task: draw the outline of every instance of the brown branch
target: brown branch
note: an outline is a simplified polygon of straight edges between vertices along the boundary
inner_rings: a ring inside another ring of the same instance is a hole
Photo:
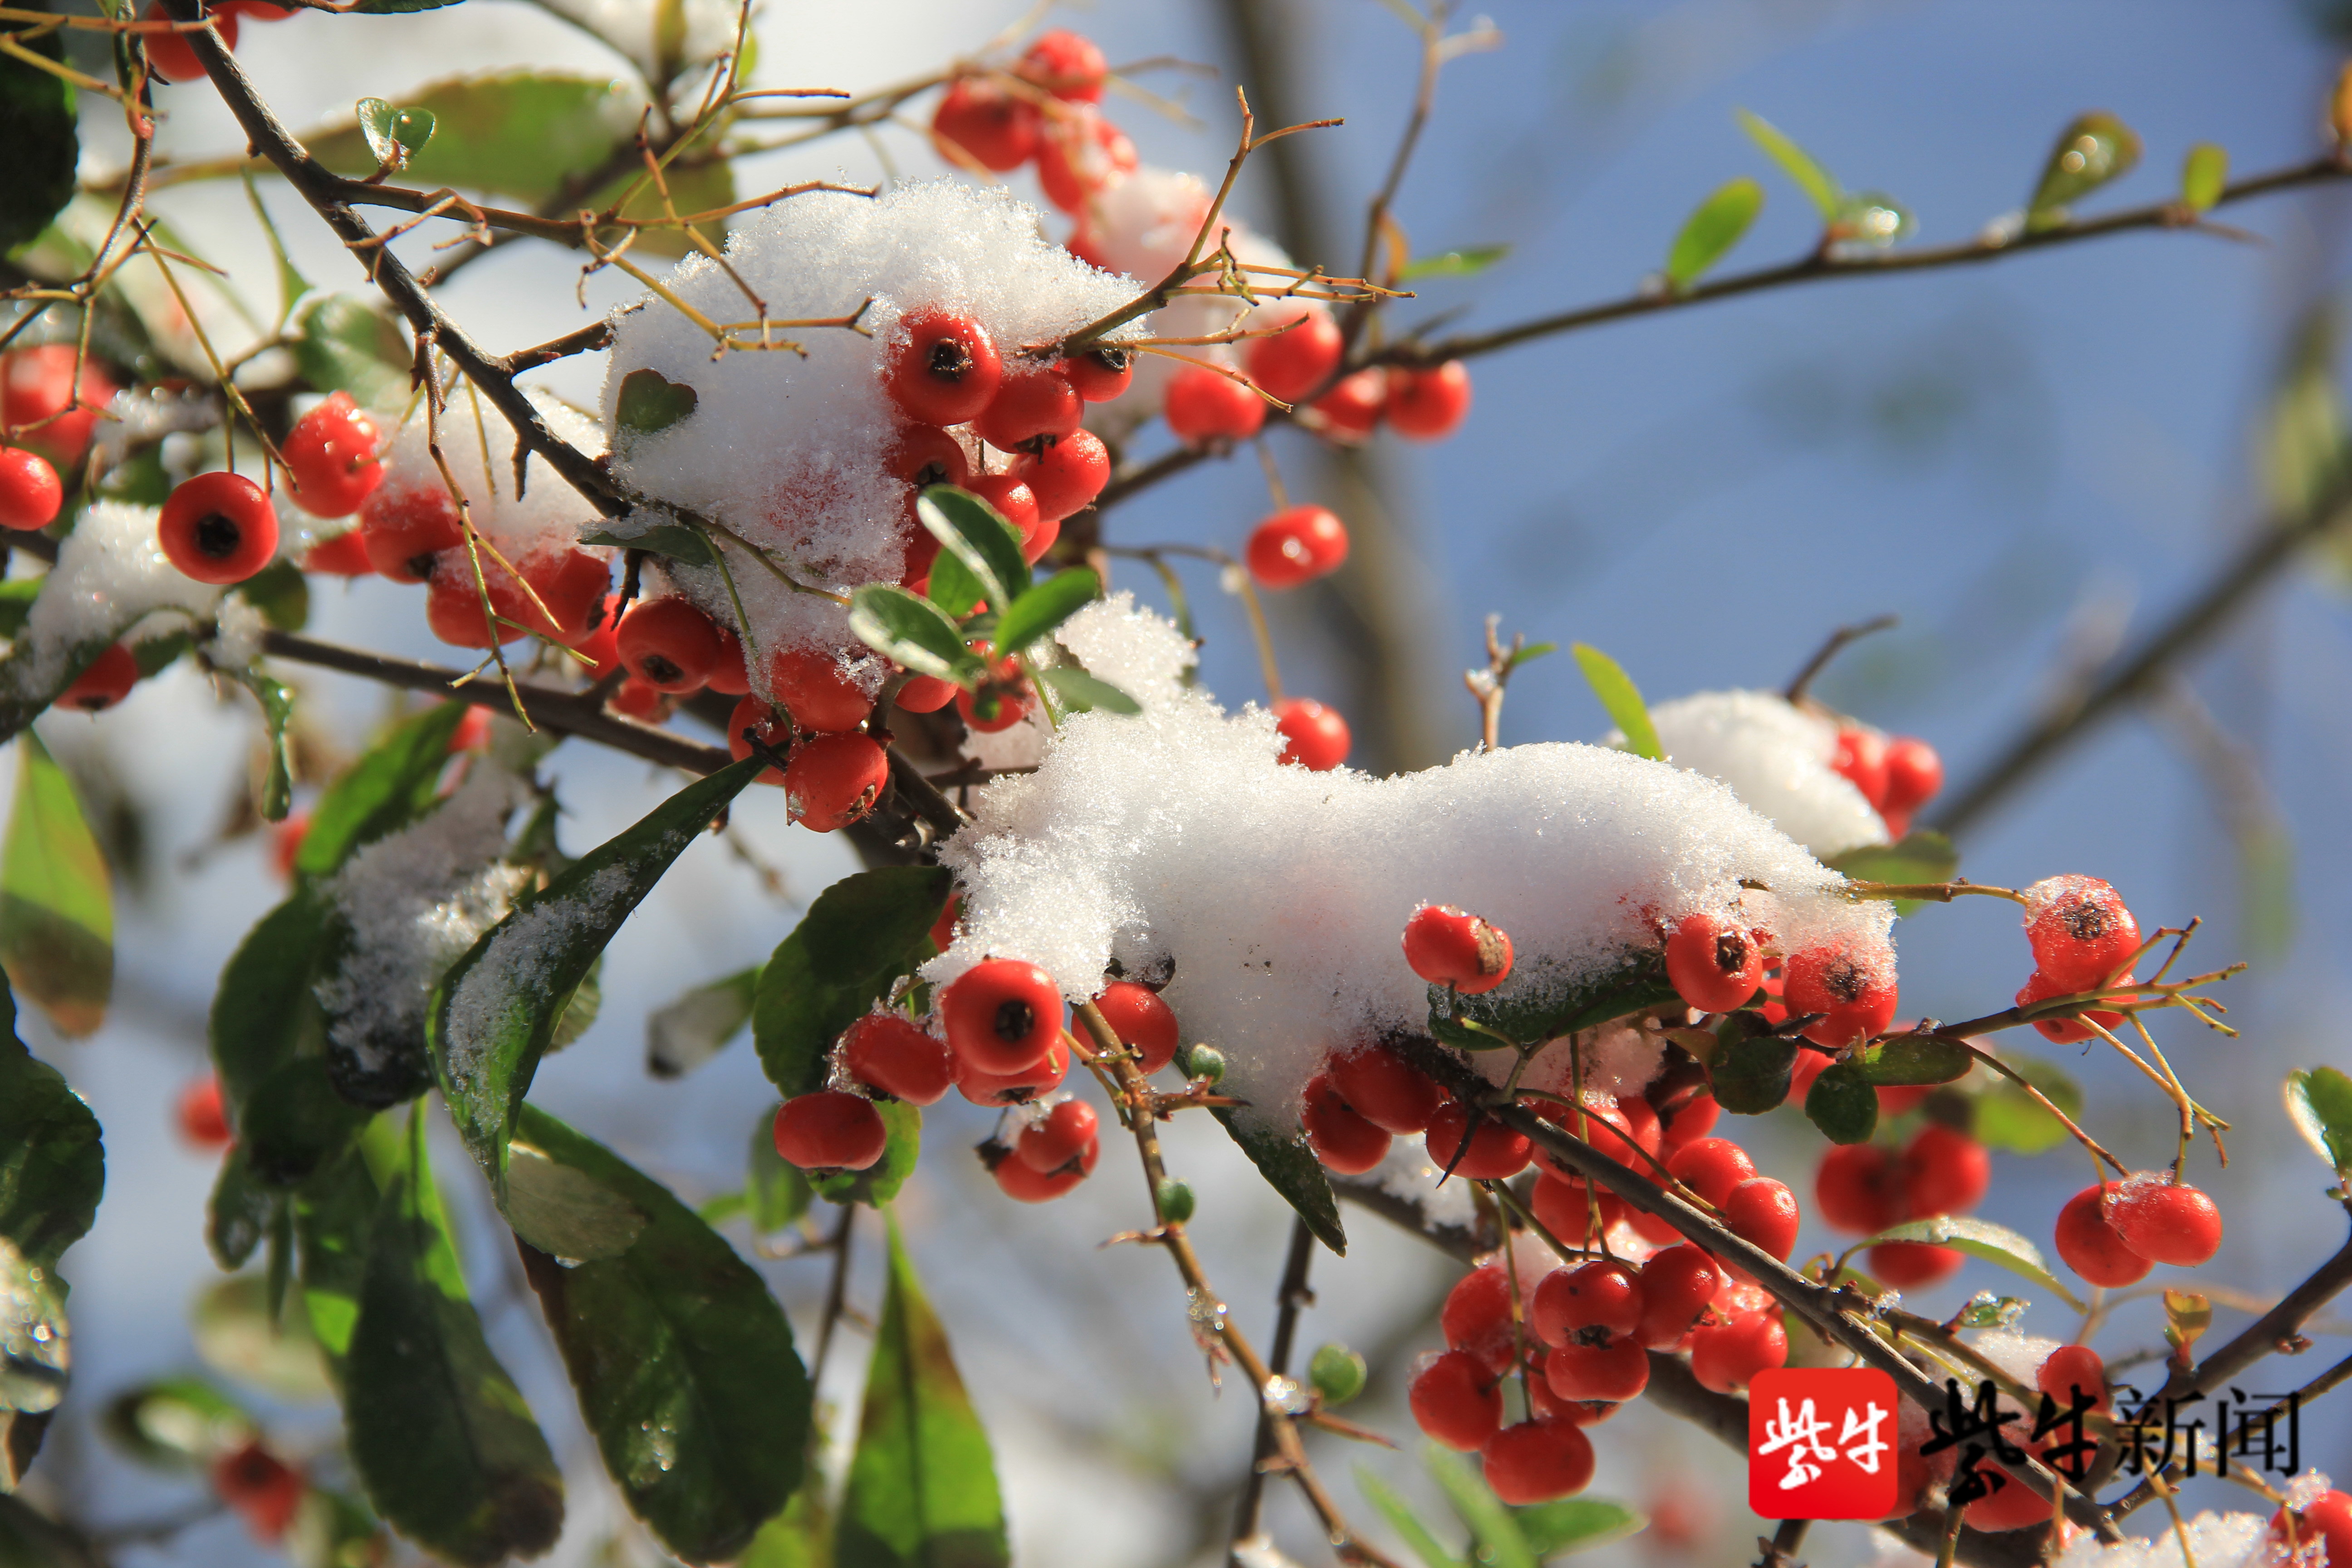
[[[1278,1311],[1275,1335],[1268,1357],[1269,1369],[1277,1375],[1287,1374],[1299,1312],[1314,1300],[1307,1281],[1315,1238],[1302,1217],[1295,1217],[1282,1279],[1277,1289]],[[1264,1464],[1276,1454],[1273,1412],[1261,1403],[1251,1466],[1244,1483],[1230,1541],[1237,1544],[1258,1534],[1266,1474]]]

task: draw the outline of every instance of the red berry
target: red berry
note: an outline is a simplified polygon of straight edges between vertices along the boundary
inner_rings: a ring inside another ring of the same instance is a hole
[[[1112,467],[1108,449],[1097,436],[1080,428],[1064,436],[1019,465],[1018,475],[1033,493],[1041,518],[1059,521],[1091,505],[1108,481]]]
[[[961,442],[934,425],[913,424],[904,426],[884,461],[885,471],[918,490],[941,484],[961,487],[971,476],[971,460]],[[916,530],[925,540],[932,537],[916,523]]]
[[[872,1104],[857,1095],[825,1089],[788,1100],[776,1115],[773,1134],[776,1152],[785,1162],[805,1170],[864,1170],[882,1157],[887,1143],[887,1128]]]
[[[2128,963],[2142,942],[2137,921],[2113,888],[2102,879],[2082,876],[2063,876],[2044,879],[2026,889],[2024,923],[2038,969],[2063,994],[2081,993],[2099,987]]]
[[[1613,1194],[1602,1189],[1593,1200],[1582,1180],[1564,1179],[1538,1163],[1538,1178],[1528,1199],[1537,1220],[1565,1243],[1575,1244],[1584,1241],[1594,1228],[1594,1209],[1598,1209],[1598,1229],[1606,1231],[1622,1216],[1625,1205]]]
[[[521,618],[533,634],[575,648],[591,641],[609,623],[608,606],[616,601],[611,592],[611,560],[593,550],[561,547],[525,557],[517,565],[545,613],[523,598]]]
[[[641,722],[656,726],[667,722],[670,715],[669,699],[665,693],[637,677],[630,676],[625,678],[607,701],[612,710]]]
[[[1824,1015],[1802,1032],[1806,1039],[1838,1049],[1880,1035],[1891,1025],[1899,1000],[1892,952],[1882,945],[1874,948],[1813,948],[1791,956],[1784,965],[1784,1003],[1792,1016]]]
[[[1941,791],[1944,769],[1938,755],[1927,742],[1916,737],[1896,737],[1887,742],[1885,761],[1886,780],[1882,810],[1891,814],[1906,814],[1916,810]]]
[[[1895,1152],[1874,1143],[1834,1146],[1824,1153],[1816,1175],[1816,1207],[1824,1222],[1837,1229],[1861,1235],[1874,1235],[1903,1221],[1906,1212],[1903,1169]]]
[[[1619,1403],[1566,1400],[1555,1394],[1543,1376],[1538,1375],[1530,1379],[1527,1386],[1530,1418],[1538,1421],[1557,1421],[1585,1428],[1606,1421],[1622,1407]]]
[[[795,748],[788,758],[783,779],[790,817],[813,832],[832,832],[865,817],[889,783],[887,758],[882,745],[862,734],[821,735]]]
[[[1965,1255],[1958,1250],[1932,1244],[1900,1241],[1883,1243],[1870,1248],[1867,1255],[1868,1272],[1886,1285],[1900,1289],[1919,1289],[1938,1282],[1957,1272],[1965,1261]]]
[[[1496,1436],[1501,1426],[1502,1400],[1497,1380],[1477,1358],[1454,1350],[1435,1357],[1413,1378],[1409,1389],[1409,1405],[1417,1426],[1432,1439],[1460,1452],[1478,1451]]]
[[[374,421],[358,407],[347,392],[338,391],[297,421],[280,449],[292,477],[293,498],[315,517],[336,518],[351,515],[380,484],[384,473],[376,455],[381,437]]]
[[[1360,1174],[1377,1166],[1387,1156],[1391,1136],[1356,1112],[1338,1091],[1328,1074],[1318,1074],[1307,1084],[1301,1121],[1311,1150],[1325,1167],[1342,1174]]]
[[[2111,1401],[2102,1357],[2089,1347],[2077,1344],[2062,1346],[2046,1358],[2035,1374],[2036,1386],[2057,1401],[2062,1409],[2070,1406],[2077,1391],[2094,1396],[2093,1408],[2105,1410]]]
[[[1097,1115],[1090,1105],[1072,1099],[1053,1106],[1043,1121],[1023,1129],[1015,1143],[1015,1157],[1040,1173],[1051,1173],[1069,1164],[1097,1141]]]
[[[265,1542],[276,1542],[286,1534],[308,1489],[302,1474],[284,1462],[255,1439],[215,1459],[210,1480],[220,1499],[239,1515],[251,1533]]]
[[[929,931],[929,938],[935,949],[943,953],[951,943],[958,927],[963,902],[961,893],[951,894]]]
[[[63,487],[55,469],[46,458],[27,449],[8,447],[0,449],[0,528],[15,531],[31,531],[43,528],[56,518],[63,503]]]
[[[1139,159],[1131,139],[1097,112],[1088,108],[1047,118],[1041,126],[1035,161],[1041,189],[1050,204],[1065,212],[1084,217],[1088,199],[1137,168]]]
[[[464,531],[457,505],[446,490],[433,486],[395,489],[379,488],[362,501],[359,512],[361,539],[368,559],[377,573],[394,582],[420,583],[434,577],[436,555],[465,543]]]
[[[682,596],[668,595],[640,601],[631,606],[615,629],[615,649],[620,662],[634,675],[659,691],[680,694],[699,689],[725,651],[717,626],[704,611]]]
[[[1729,1322],[1695,1329],[1691,1336],[1691,1369],[1696,1379],[1705,1387],[1718,1394],[1733,1394],[1744,1389],[1758,1372],[1786,1364],[1788,1345],[1784,1325],[1777,1310],[1738,1318]]]
[[[1257,434],[1265,419],[1265,405],[1259,396],[1244,384],[1196,363],[1179,369],[1166,385],[1163,412],[1171,432],[1184,445],[1198,448],[1213,443],[1244,440]]]
[[[1473,1131],[1470,1109],[1458,1101],[1448,1101],[1432,1116],[1424,1139],[1430,1161],[1459,1176],[1472,1180],[1507,1179],[1527,1167],[1533,1152],[1529,1139],[1489,1116],[1481,1117]]]
[[[1025,1104],[1058,1089],[1067,1075],[1070,1056],[1059,1038],[1034,1066],[1013,1073],[1000,1075],[985,1073],[959,1057],[955,1066],[957,1090],[971,1103],[994,1107]]]
[[[1685,1243],[1665,1247],[1648,1259],[1640,1273],[1644,1310],[1633,1336],[1648,1348],[1664,1350],[1679,1345],[1706,1310],[1724,1279],[1717,1262],[1699,1247]]]
[[[1014,660],[1001,661],[988,680],[976,689],[960,689],[956,698],[958,710],[970,729],[987,733],[1000,732],[1018,723],[1029,713],[1031,703],[1026,681]]]
[[[1874,809],[1882,808],[1886,798],[1886,737],[1873,730],[1856,726],[1843,726],[1837,732],[1831,764],[1833,771],[1851,781]]]
[[[1668,1173],[1706,1202],[1719,1208],[1732,1188],[1758,1174],[1751,1158],[1740,1145],[1726,1138],[1708,1137],[1694,1140],[1671,1154],[1665,1163]]]
[[[1468,1271],[1450,1290],[1440,1311],[1440,1326],[1450,1349],[1474,1356],[1491,1373],[1499,1376],[1516,1365],[1520,1352],[1519,1331],[1512,1321],[1509,1280],[1500,1264],[1489,1263]]]
[[[1762,982],[1763,960],[1761,950],[1747,933],[1705,912],[1687,915],[1665,942],[1664,961],[1667,976],[1681,999],[1691,1007],[1707,1013],[1725,1013],[1739,1006],[1752,997]]]
[[[842,1070],[866,1088],[912,1105],[935,1105],[955,1084],[955,1068],[948,1058],[948,1046],[935,1035],[925,1035],[900,1013],[866,1013],[842,1034]]]
[[[210,584],[230,584],[244,581],[267,565],[276,552],[278,535],[277,517],[267,495],[251,480],[222,469],[195,475],[175,488],[162,508],[158,527],[159,543],[173,566],[189,578]]]
[[[115,643],[96,657],[55,700],[55,706],[95,714],[118,704],[142,678],[135,658],[124,645]]]
[[[485,707],[468,706],[451,733],[446,748],[446,754],[455,756],[481,749],[488,743],[491,733],[490,714]]]
[[[1001,84],[978,77],[965,77],[952,82],[935,112],[931,129],[936,141],[956,150],[991,172],[1004,173],[1019,167],[1032,156],[1038,142],[1038,111],[1031,103],[1008,92]],[[955,423],[971,416],[967,414],[938,423]]]
[[[1061,1038],[1063,998],[1050,975],[1034,963],[1013,959],[988,959],[971,968],[944,987],[938,1003],[949,1047],[960,1058],[981,1072],[1000,1076],[1016,1074],[1035,1066]]]
[[[1755,1177],[1733,1186],[1719,1207],[1725,1226],[1776,1258],[1784,1262],[1791,1253],[1800,1221],[1799,1206],[1788,1186],[1769,1177]]]
[[[999,1158],[992,1173],[1003,1194],[1018,1202],[1041,1203],[1063,1196],[1088,1177],[1099,1159],[1099,1141],[1089,1138],[1071,1162],[1050,1173],[1038,1171],[1016,1154]]]
[[[1018,68],[1020,77],[1060,99],[1071,101],[1099,102],[1109,70],[1103,52],[1092,40],[1066,29],[1055,29],[1040,36],[1023,57]]]
[[[1040,531],[1042,519],[1035,495],[1020,474],[1009,472],[1004,474],[975,476],[964,488],[992,507],[1023,541],[1024,559],[1033,559],[1028,543]],[[1035,553],[1042,556],[1042,547]]]
[[[1548,1101],[1538,1106],[1537,1114],[1548,1121],[1553,1121],[1596,1151],[1619,1163],[1647,1174],[1653,1168],[1645,1155],[1655,1155],[1661,1139],[1656,1116],[1644,1100],[1632,1096],[1622,1101],[1599,1091],[1588,1091],[1582,1110]],[[1560,1163],[1547,1153],[1538,1158],[1562,1178],[1580,1179],[1575,1167]]]
[[[2298,1549],[2305,1548],[2315,1540],[2323,1543],[2323,1552],[2317,1561],[2340,1567],[2352,1562],[2352,1496],[2339,1490],[2330,1490],[2294,1515],[2283,1509],[2272,1519],[2271,1534],[2283,1544],[2291,1542]]]
[[[1285,698],[1275,703],[1276,728],[1286,742],[1276,761],[1305,767],[1310,771],[1330,771],[1344,763],[1351,745],[1351,734],[1345,720],[1336,710],[1314,699]]]
[[[1482,919],[1447,905],[1423,905],[1409,918],[1402,938],[1406,959],[1417,975],[1433,984],[1450,984],[1466,994],[1479,994],[1496,988],[1508,976],[1514,958],[1508,935]]]
[[[919,423],[936,426],[961,424],[972,419],[991,405],[1004,380],[1002,360],[985,328],[971,318],[944,309],[926,308],[908,312],[885,352],[885,389],[902,414]]]
[[[2122,1184],[2108,1199],[2107,1218],[2127,1248],[2151,1262],[2187,1268],[2201,1267],[2215,1256],[2223,1236],[2223,1220],[2213,1200],[2200,1190],[2145,1173]]]
[[[1990,1152],[1966,1133],[1932,1122],[1916,1133],[1902,1152],[1901,1166],[1908,1216],[1914,1218],[1966,1214],[1983,1199],[1991,1180]]]
[[[954,682],[930,676],[912,675],[900,688],[893,700],[895,705],[904,710],[915,713],[935,712],[954,701],[961,689]]]
[[[1529,1310],[1529,1321],[1537,1335],[1546,1343],[1557,1346],[1575,1341],[1600,1344],[1630,1338],[1638,1329],[1646,1308],[1640,1276],[1628,1266],[1612,1260],[1598,1259],[1555,1270],[1538,1283]],[[1622,1398],[1629,1395],[1562,1392],[1563,1397],[1583,1399]]]
[[[1678,1101],[1673,1100],[1660,1110],[1662,1124],[1661,1151],[1669,1153],[1709,1135],[1720,1116],[1720,1105],[1706,1089],[1698,1088]]]
[[[2034,1019],[2032,1026],[2045,1037],[2056,1043],[2068,1044],[2078,1043],[2098,1037],[2092,1023],[2111,1032],[2122,1026],[2124,1015],[2109,1009],[2085,1008],[2079,1016]],[[2022,1009],[2055,996],[2079,994],[2054,984],[2046,974],[2037,969],[2015,997],[2016,1005]],[[2127,972],[2116,980],[2118,985],[2131,983],[2134,977]]]
[[[183,1140],[200,1151],[214,1152],[227,1147],[235,1139],[227,1121],[221,1087],[216,1076],[207,1075],[184,1086],[176,1101],[176,1124]]]
[[[313,543],[300,559],[299,567],[306,573],[338,575],[350,578],[374,574],[375,568],[367,554],[364,537],[357,527]]]
[[[1990,1481],[1998,1478],[2001,1483],[1993,1491],[1966,1505],[1963,1519],[1971,1529],[1988,1533],[2021,1529],[2029,1525],[2047,1525],[2053,1518],[2053,1502],[2039,1496],[2011,1474],[2008,1468],[1987,1458],[1979,1462],[1976,1473]]]
[[[1119,1042],[1139,1051],[1139,1070],[1149,1076],[1171,1062],[1181,1042],[1178,1021],[1171,1007],[1155,991],[1133,982],[1114,981],[1093,1000]]]
[[[566,644],[587,639],[603,622],[610,567],[603,558],[585,551],[567,548],[527,558],[520,563],[520,580],[485,552],[480,559],[481,581],[477,584],[473,562],[461,556],[449,560],[432,574],[426,606],[428,626],[444,641],[458,647],[485,647],[531,634]]]
[[[206,72],[184,33],[156,31],[142,34],[152,75],[165,83],[184,83],[202,79]],[[235,51],[238,30],[237,16],[232,11],[215,10],[211,18],[223,48]],[[173,21],[159,5],[151,4],[143,16],[147,21]]]
[[[1447,1099],[1443,1088],[1389,1047],[1374,1044],[1332,1058],[1328,1069],[1334,1085],[1350,1107],[1370,1122],[1394,1135],[1412,1135],[1423,1132]]]
[[[787,648],[774,653],[769,667],[770,684],[777,704],[788,711],[798,730],[819,733],[837,733],[854,731],[869,714],[874,701],[854,680],[839,657],[827,649]]]
[[[60,342],[37,345],[0,353],[0,426],[14,433],[8,437],[63,469],[79,468],[89,446],[100,412],[121,390],[103,368],[81,357],[74,344]]]
[[[1623,1337],[1596,1343],[1570,1341],[1551,1351],[1545,1361],[1545,1379],[1551,1392],[1563,1400],[1620,1402],[1638,1396],[1646,1386],[1649,1372],[1647,1352],[1635,1339]]]
[[[752,753],[750,742],[745,738],[745,731],[752,731],[762,744],[781,754],[788,752],[794,741],[786,721],[764,699],[748,694],[738,701],[729,719],[727,732],[730,755],[738,762],[748,759]],[[762,772],[757,783],[782,785],[784,774],[772,765]]]
[[[1879,1118],[1882,1122],[1889,1122],[1916,1108],[1925,1100],[1934,1086],[1927,1085],[1875,1086],[1874,1092],[1879,1107]]]
[[[731,627],[723,625],[719,627],[724,651],[719,662],[713,668],[707,681],[708,689],[716,694],[740,698],[751,691],[748,669],[740,640]]]
[[[1433,441],[1452,436],[1465,419],[1471,404],[1471,384],[1468,371],[1459,361],[1450,361],[1433,368],[1391,371],[1389,380],[1386,412],[1389,422],[1401,434],[1414,439]]]
[[[1349,542],[1345,525],[1327,508],[1302,504],[1274,514],[1259,523],[1249,537],[1244,554],[1249,572],[1261,587],[1275,590],[1296,588],[1338,570],[1348,557]]]
[[[1596,1465],[1591,1443],[1578,1426],[1567,1421],[1530,1421],[1517,1424],[1497,1433],[1483,1450],[1482,1471],[1488,1486],[1504,1503],[1521,1506],[1559,1500],[1579,1492],[1591,1483]]]
[[[1389,373],[1377,365],[1346,376],[1310,406],[1318,416],[1317,427],[1326,436],[1343,444],[1353,444],[1367,439],[1387,412]]]
[[[2152,1266],[2150,1260],[2131,1249],[2104,1211],[2105,1197],[2118,1189],[2103,1183],[2082,1190],[2061,1209],[2055,1225],[2054,1247],[2061,1258],[2079,1276],[2093,1285],[2109,1288],[2127,1286],[2145,1277]]]
[[[272,870],[279,880],[290,880],[294,874],[296,861],[310,824],[310,815],[306,812],[294,812],[269,828],[269,854]]]
[[[1100,344],[1078,355],[1059,362],[1058,370],[1087,403],[1110,402],[1125,393],[1131,383],[1133,372],[1133,352],[1111,343]]]
[[[972,419],[972,428],[983,440],[1003,451],[1013,451],[1039,437],[1056,441],[1078,430],[1084,404],[1069,383],[1050,367],[1020,368],[1004,374],[992,399]]]
[[[1339,364],[1343,350],[1342,333],[1327,309],[1318,304],[1294,300],[1286,306],[1268,306],[1254,314],[1268,319],[1250,323],[1254,328],[1297,321],[1276,334],[1249,339],[1244,351],[1244,362],[1250,378],[1267,395],[1291,404],[1322,385]]]

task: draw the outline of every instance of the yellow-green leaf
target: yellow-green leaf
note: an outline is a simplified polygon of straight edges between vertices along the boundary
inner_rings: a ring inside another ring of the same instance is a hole
[[[2193,211],[2200,213],[2210,210],[2218,203],[2226,187],[2229,169],[2229,156],[2225,149],[2213,143],[2199,142],[2191,145],[2185,156],[2181,180],[2181,203]]]
[[[1741,107],[1734,111],[1744,131],[1811,200],[1826,222],[1837,219],[1843,204],[1843,191],[1838,181],[1799,144],[1769,122]]]
[[[1665,761],[1665,754],[1637,686],[1617,662],[1600,650],[1581,642],[1572,645],[1572,654],[1603,709],[1623,736],[1623,749],[1651,760]]]
[[[41,1007],[61,1035],[86,1036],[101,1024],[110,997],[113,967],[111,893],[107,868],[68,777],[36,735],[27,731],[21,737],[17,788],[0,862],[0,962],[17,994]]]
[[[1765,202],[1764,189],[1753,177],[1739,176],[1720,186],[1692,213],[1672,243],[1664,270],[1668,285],[1678,289],[1690,286],[1735,246],[1756,219]]]
[[[2034,230],[2066,222],[2066,208],[2084,195],[2132,170],[2139,160],[2143,150],[2139,136],[2113,113],[2094,111],[2079,116],[2063,131],[2047,159],[2028,209],[2027,227]]]

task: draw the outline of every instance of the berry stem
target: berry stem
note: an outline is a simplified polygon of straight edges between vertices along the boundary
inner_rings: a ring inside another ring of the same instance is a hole
[[[2021,1089],[2033,1101],[2054,1117],[2077,1142],[2094,1155],[2095,1161],[2103,1160],[2120,1175],[2129,1175],[2128,1168],[2050,1100],[2046,1095],[2008,1063],[1950,1030],[1936,1036],[1966,1049],[1976,1060]]]

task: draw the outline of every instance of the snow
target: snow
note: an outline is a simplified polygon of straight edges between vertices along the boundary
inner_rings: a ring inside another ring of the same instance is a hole
[[[215,635],[205,652],[216,667],[223,669],[248,669],[261,655],[263,635],[268,628],[268,621],[257,607],[241,595],[226,595],[218,604]]]
[[[6,678],[15,695],[44,701],[64,688],[73,670],[76,651],[109,640],[138,640],[185,629],[187,622],[175,613],[150,626],[140,624],[157,611],[184,611],[194,620],[209,616],[222,590],[192,581],[172,565],[157,543],[158,512],[153,509],[102,500],[89,507],[60,546],[59,555],[35,598],[21,633],[12,646]]]
[[[1671,762],[1727,784],[1748,805],[1819,857],[1831,858],[1854,848],[1888,843],[1885,824],[1856,785],[1831,769],[1837,728],[1830,720],[1794,706],[1776,693],[1753,690],[1703,692],[1659,705],[1650,711],[1662,745]],[[1622,733],[1614,731],[1602,743],[1622,745]]]
[[[2180,1532],[2168,1528],[2147,1539],[2128,1539],[2111,1546],[2102,1545],[2095,1536],[2085,1535],[2057,1559],[2053,1568],[2263,1568],[2286,1561],[2269,1538],[2268,1515],[2244,1512],[2216,1513],[2207,1510],[2185,1521],[2189,1558],[2184,1563]]]
[[[987,955],[1019,957],[1044,966],[1073,1001],[1095,993],[1113,958],[1129,973],[1173,961],[1166,997],[1191,1038],[1225,1052],[1232,1091],[1252,1101],[1244,1118],[1267,1128],[1294,1126],[1303,1085],[1330,1050],[1382,1030],[1424,1030],[1429,1001],[1398,949],[1404,920],[1424,900],[1454,904],[1495,921],[1514,937],[1518,965],[1497,999],[1549,994],[1596,981],[1658,942],[1657,925],[1704,910],[1769,931],[1784,951],[1819,944],[1885,948],[1892,907],[1850,901],[1840,879],[1711,778],[1610,749],[1570,743],[1463,753],[1445,766],[1392,778],[1281,766],[1272,716],[1254,706],[1234,715],[1177,683],[1182,641],[1123,605],[1093,609],[1067,637],[1150,691],[1142,716],[1071,715],[1034,774],[999,778],[975,793],[973,823],[942,847],[966,894],[959,941],[924,968],[924,978],[943,984]],[[1642,1077],[1642,1053],[1613,1040],[1612,1073]]]
[[[562,898],[544,900],[514,914],[498,931],[479,960],[467,970],[449,999],[445,1043],[453,1088],[467,1081],[481,1052],[514,1017],[519,1001],[528,1007],[548,999],[554,973],[584,932],[608,922],[615,905],[632,898],[635,880],[629,866],[614,863],[590,874]]]
[[[446,492],[446,483],[430,451],[436,437],[477,530],[518,565],[527,556],[574,545],[579,532],[599,527],[604,520],[542,461],[532,461],[523,494],[516,496],[511,432],[505,420],[460,386],[429,431],[421,407],[396,429],[384,449],[382,490],[387,497],[404,491]],[[596,423],[551,397],[534,391],[531,399],[554,433],[593,458],[604,450],[604,436]],[[313,537],[327,538],[342,531],[341,524],[319,525]]]
[[[502,920],[532,875],[528,869],[498,863],[506,846],[505,823],[522,795],[519,778],[476,760],[458,789],[431,816],[360,849],[321,889],[353,931],[351,950],[335,973],[319,984],[316,993],[331,1021],[330,1040],[370,1073],[382,1068],[388,1042],[421,1037],[426,1003],[441,974],[488,929]]]

